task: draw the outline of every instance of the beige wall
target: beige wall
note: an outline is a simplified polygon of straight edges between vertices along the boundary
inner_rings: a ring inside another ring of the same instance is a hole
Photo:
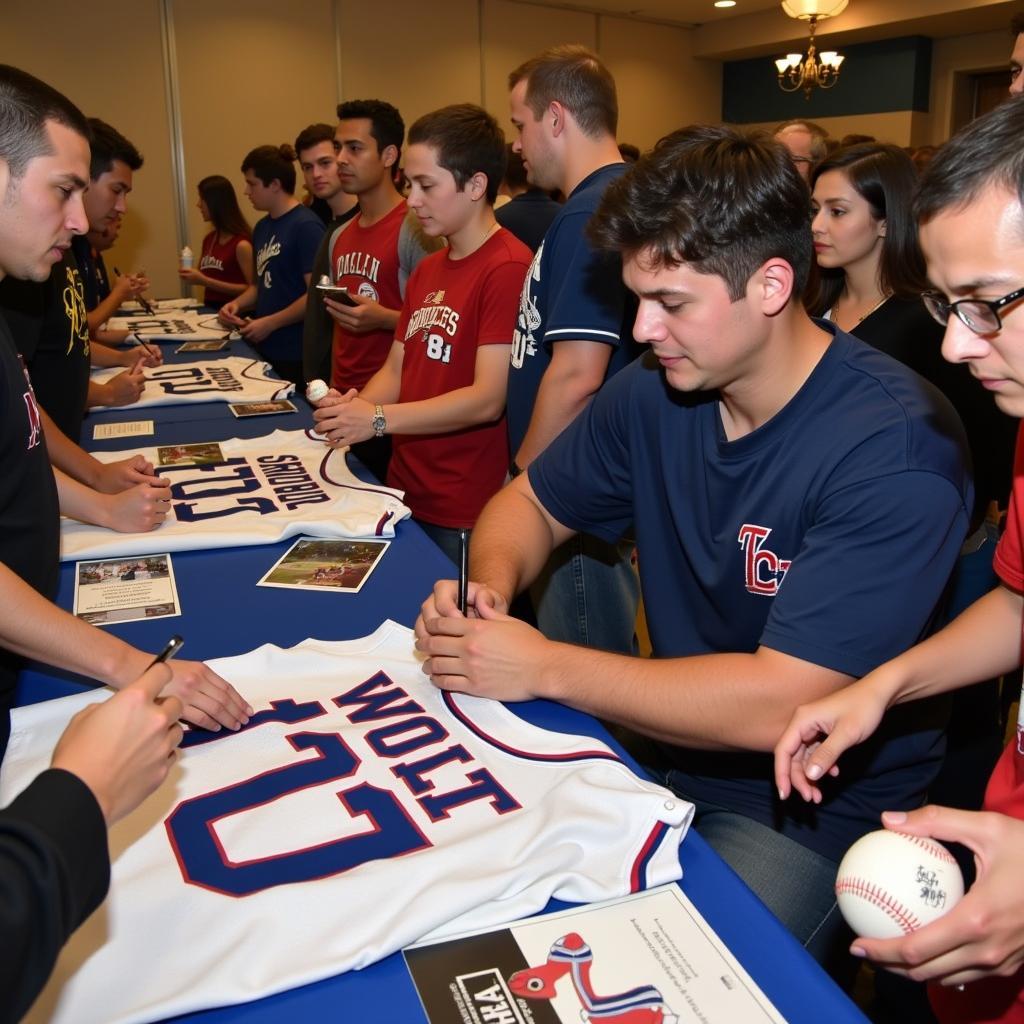
[[[935,41],[933,48],[930,102],[930,114],[926,127],[927,137],[920,142],[937,144],[946,140],[951,133],[953,100],[956,77],[967,73],[1007,69],[1012,43],[1009,33],[1003,30],[994,32],[952,37]]]
[[[301,17],[282,20],[280,0],[245,0],[245,19],[238,18],[238,0],[174,0],[174,27],[189,243],[196,253],[207,230],[196,208],[196,183],[206,175],[223,174],[235,184],[243,212],[253,225],[259,217],[242,195],[241,161],[256,145],[293,143],[298,132],[310,122],[335,122],[336,68],[332,0],[303,0]],[[176,247],[173,234],[166,245],[171,261],[163,260],[164,274],[157,287],[158,294],[177,292],[173,260]],[[149,197],[157,205],[166,198],[159,192]]]
[[[173,205],[159,198],[172,195],[171,155],[165,95],[159,5],[151,0],[129,4],[114,0],[89,0],[87,16],[83,6],[62,0],[46,5],[23,0],[4,0],[0,61],[22,67],[68,94],[88,116],[97,116],[113,124],[133,141],[145,158],[144,168],[137,174],[121,238],[107,258],[108,266],[117,265],[124,273],[143,268],[159,283],[162,294],[177,293],[177,280],[171,275],[176,238]],[[110,67],[98,73],[88,53],[69,44],[75,39],[87,40],[116,59],[116,75]],[[100,30],[100,26],[116,26],[116,37]]]
[[[646,149],[671,130],[692,123],[718,122],[721,118],[722,74],[721,62],[690,57],[694,34],[688,30],[618,18],[600,18],[600,50],[617,80],[620,105],[619,138]]]
[[[690,30],[506,0],[388,0],[375,9],[362,0],[249,0],[88,0],[50,0],[45,4],[4,0],[4,31],[0,43],[0,60],[21,66],[67,92],[87,113],[107,119],[139,146],[147,160],[137,179],[122,237],[108,259],[123,269],[145,267],[159,296],[178,293],[175,256],[179,246],[176,199],[181,184],[187,211],[187,240],[196,249],[204,231],[195,206],[195,183],[208,173],[225,173],[241,191],[240,159],[255,144],[289,142],[310,121],[332,121],[338,99],[378,96],[396,103],[408,122],[441,105],[466,101],[483,103],[508,130],[506,75],[514,66],[555,42],[580,42],[599,49],[616,76],[621,104],[620,136],[646,149],[668,130],[691,121],[717,121],[721,107],[720,62],[691,57],[693,34]],[[168,11],[180,110],[180,131],[171,113],[165,89],[163,10]],[[172,157],[181,146],[185,181],[178,182]],[[256,216],[243,198],[240,205],[253,220]],[[96,50],[75,49],[76,39]],[[370,32],[367,19],[381,22]]]

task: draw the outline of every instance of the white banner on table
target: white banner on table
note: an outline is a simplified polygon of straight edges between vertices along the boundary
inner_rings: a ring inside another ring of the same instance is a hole
[[[98,424],[94,425],[93,434],[93,440],[120,438],[118,437],[154,435],[154,420],[140,420]]]
[[[26,1019],[27,1024],[125,1024],[242,1002],[367,965],[416,940],[505,923],[541,910],[552,897],[580,903],[623,895],[632,888],[662,884],[680,877],[679,847],[692,816],[693,806],[631,771],[612,750],[594,738],[545,731],[525,722],[497,701],[440,691],[423,676],[410,629],[386,621],[373,635],[351,643],[307,640],[288,650],[267,644],[243,656],[209,662],[257,711],[240,732],[189,733],[164,785],[109,831],[113,878],[107,900],[70,938],[47,986]],[[0,773],[0,807],[5,805],[50,762],[54,745],[73,712],[103,696],[91,693],[14,710],[11,742]],[[386,1002],[365,1016],[341,1006],[324,1020],[391,1021]]]
[[[101,461],[110,462],[141,454],[156,467],[156,472],[171,483],[171,512],[161,526],[148,533],[123,533],[66,519],[61,523],[61,556],[63,560],[267,544],[298,535],[322,538],[393,537],[396,523],[411,514],[401,500],[404,492],[362,482],[347,467],[344,450],[329,448],[310,431],[276,431],[263,437],[219,442],[225,461],[218,464],[188,465],[161,465],[157,447],[125,451],[92,453]]]
[[[162,365],[143,369],[146,384],[138,401],[118,408],[131,408],[221,401],[230,403],[267,401],[286,398],[295,392],[295,384],[271,375],[270,364],[260,360],[231,356],[218,359],[201,359],[194,362]],[[94,371],[91,379],[102,384],[125,370],[122,366]]]

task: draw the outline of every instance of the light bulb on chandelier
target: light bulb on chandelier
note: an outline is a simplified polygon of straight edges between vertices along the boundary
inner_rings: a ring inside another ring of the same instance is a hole
[[[837,83],[844,56],[833,50],[823,51],[818,55],[815,43],[815,30],[819,21],[839,14],[847,6],[848,0],[783,0],[782,7],[788,16],[809,22],[809,39],[806,57],[799,53],[791,53],[775,61],[778,74],[778,84],[783,91],[792,92],[802,89],[808,100],[814,88],[830,89]]]

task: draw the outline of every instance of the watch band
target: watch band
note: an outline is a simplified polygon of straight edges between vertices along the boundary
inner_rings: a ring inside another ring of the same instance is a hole
[[[377,403],[374,407],[374,415],[371,422],[375,437],[380,438],[384,436],[386,431],[387,425],[382,406]]]

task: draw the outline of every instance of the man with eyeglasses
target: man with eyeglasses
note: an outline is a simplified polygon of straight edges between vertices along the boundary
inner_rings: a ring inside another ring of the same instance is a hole
[[[827,131],[815,123],[800,119],[785,121],[775,129],[774,139],[786,148],[795,167],[805,182],[809,183],[811,170],[816,163],[823,159],[827,151]]]
[[[940,150],[922,180],[915,204],[930,278],[937,288],[925,298],[929,310],[946,328],[942,354],[952,362],[964,362],[1005,413],[1024,418],[1024,146],[1024,96],[1016,98],[976,122]],[[852,950],[902,975],[931,982],[931,1002],[941,1022],[1024,1022],[1024,890],[1018,882],[1024,849],[1024,715],[1019,715],[1016,733],[991,776],[982,813],[932,806],[882,817],[887,828],[963,844],[975,854],[978,879],[961,902],[941,919],[898,940],[856,940]],[[784,798],[793,787],[807,800],[820,801],[819,780],[832,772],[841,753],[870,736],[890,707],[1008,673],[1021,664],[1024,611],[1024,429],[1018,437],[1008,523],[993,560],[1001,585],[974,603],[943,630],[838,693],[799,709],[776,748],[776,781]]]
[[[1011,20],[1010,31],[1015,41],[1010,60],[1010,82],[1009,91],[1012,96],[1024,92],[1024,77],[1020,74],[1024,66],[1024,13],[1018,13]]]

